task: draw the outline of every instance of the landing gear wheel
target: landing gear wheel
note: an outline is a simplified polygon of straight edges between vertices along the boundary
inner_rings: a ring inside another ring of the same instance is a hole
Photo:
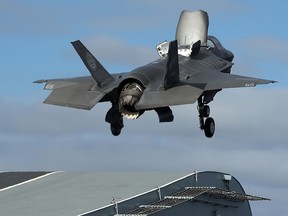
[[[112,106],[108,111],[105,118],[105,121],[110,124],[110,128],[111,132],[114,136],[116,136],[120,135],[122,128],[124,127],[122,114],[119,111],[118,107],[118,103],[117,102],[113,102],[115,103],[112,103]]]
[[[198,107],[197,107],[199,115],[199,119],[200,129],[203,130],[204,130],[205,136],[209,138],[213,137],[215,130],[215,122],[213,118],[209,117],[210,115],[210,108],[205,101],[205,99],[204,95],[203,95],[199,97],[197,101],[198,103]]]
[[[206,137],[210,138],[213,137],[215,130],[215,123],[214,119],[209,117],[209,118],[206,119],[204,126],[204,130]]]
[[[115,136],[121,135],[120,134],[123,127],[122,125],[115,123],[111,124],[110,125],[111,133]]]

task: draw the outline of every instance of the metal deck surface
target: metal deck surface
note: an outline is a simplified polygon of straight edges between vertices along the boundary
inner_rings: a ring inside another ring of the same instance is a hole
[[[8,184],[6,183],[8,173],[1,173],[0,178],[1,183],[1,176],[6,179],[2,184],[11,187],[0,192],[0,215],[11,216],[39,216],[56,216],[54,215],[69,216],[78,215],[110,204],[114,200],[119,201],[155,188],[188,174],[187,172],[54,172],[41,178],[37,178],[31,181],[26,182],[17,186],[12,187],[12,181]],[[14,177],[18,175],[24,177],[19,173],[14,173]],[[20,181],[13,181],[17,185]],[[27,173],[30,177],[33,173]],[[34,173],[35,177],[39,174]]]
[[[2,172],[4,173],[0,173],[0,191],[6,188],[10,187],[29,181],[47,174],[51,172]]]

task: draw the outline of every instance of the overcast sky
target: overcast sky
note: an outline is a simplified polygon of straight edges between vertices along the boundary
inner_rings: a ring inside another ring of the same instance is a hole
[[[0,0],[0,56],[1,60],[0,69],[1,76],[0,97],[0,171],[31,170],[154,170],[175,171],[213,170],[231,173],[240,181],[247,193],[271,198],[272,202],[261,202],[251,203],[254,215],[265,216],[276,215],[283,216],[288,214],[286,206],[288,202],[288,140],[287,136],[288,84],[288,34],[287,23],[288,17],[286,1],[247,1],[220,0],[216,1],[201,0],[153,1],[142,0],[56,1],[26,1]],[[208,12],[210,21],[209,34],[217,37],[227,49],[231,50],[235,55],[232,73],[280,81],[278,83],[252,88],[224,90],[218,94],[210,105],[213,118],[216,122],[216,131],[213,139],[207,139],[199,129],[196,104],[173,107],[175,119],[173,123],[159,123],[156,113],[149,111],[135,121],[125,120],[125,127],[119,137],[112,136],[108,124],[103,121],[110,104],[97,104],[91,112],[41,104],[43,100],[49,95],[49,91],[44,91],[42,85],[32,84],[33,81],[40,79],[80,76],[89,74],[69,42],[79,39],[87,46],[111,73],[128,71],[158,58],[154,46],[165,40],[173,40],[179,16],[183,9],[188,10],[204,9]]]

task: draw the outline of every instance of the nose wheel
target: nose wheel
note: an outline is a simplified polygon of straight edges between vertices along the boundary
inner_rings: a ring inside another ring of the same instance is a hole
[[[206,119],[204,125],[204,130],[205,136],[209,138],[213,137],[215,130],[215,122],[213,118],[210,117]]]
[[[215,130],[215,122],[213,118],[209,117],[210,115],[210,108],[209,106],[204,104],[203,99],[203,97],[199,97],[198,102],[198,107],[199,119],[200,129],[203,130],[204,130],[205,136],[209,138],[213,137]]]

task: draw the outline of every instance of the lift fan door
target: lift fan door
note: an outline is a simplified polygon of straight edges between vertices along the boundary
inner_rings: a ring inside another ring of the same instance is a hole
[[[190,11],[186,11],[184,10],[181,14],[178,22],[176,34],[176,39],[178,42],[178,46],[182,47],[185,46],[193,46],[193,44],[200,40],[201,41],[201,45],[206,45],[207,41],[207,36],[209,21],[208,14],[204,11],[201,10],[192,12]]]

